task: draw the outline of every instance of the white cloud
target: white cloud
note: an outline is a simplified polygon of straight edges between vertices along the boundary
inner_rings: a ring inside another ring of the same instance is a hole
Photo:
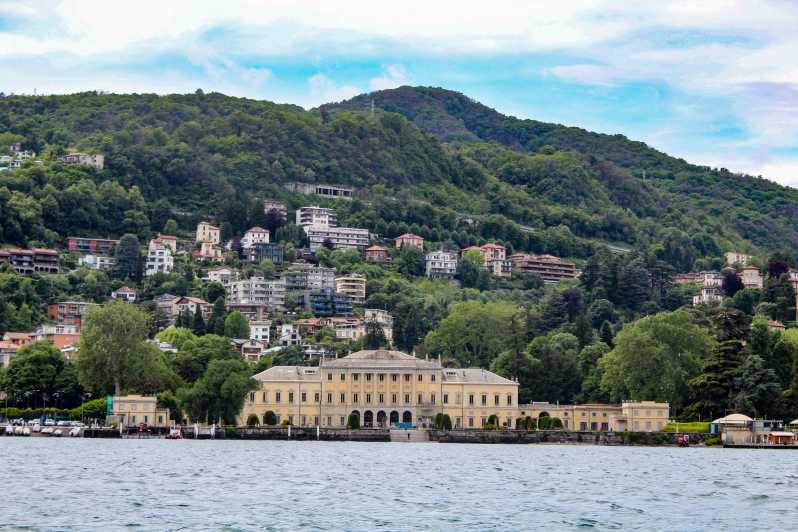
[[[308,79],[309,89],[312,101],[310,105],[317,105],[321,103],[333,102],[337,102],[348,99],[363,92],[356,87],[351,85],[339,85],[333,80],[321,73],[317,73]]]
[[[383,72],[382,76],[370,79],[370,87],[372,91],[382,90],[395,88],[400,86],[407,85],[411,83],[410,79],[404,66],[399,64],[383,66]]]

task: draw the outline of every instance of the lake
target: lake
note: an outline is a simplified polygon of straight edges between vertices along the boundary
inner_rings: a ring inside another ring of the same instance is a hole
[[[237,441],[97,440],[0,437],[0,451],[5,491],[0,507],[1,528],[27,527],[66,530],[136,528],[142,530],[299,530],[435,530],[603,529],[636,528],[650,530],[784,529],[792,526],[798,509],[798,451],[578,446],[574,445],[483,445],[326,442]]]

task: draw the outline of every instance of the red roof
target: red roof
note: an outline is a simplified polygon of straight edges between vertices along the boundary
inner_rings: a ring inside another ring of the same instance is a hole
[[[260,233],[268,232],[267,230],[262,228],[258,226],[255,226],[246,231],[247,233],[254,232],[262,232]]]
[[[505,246],[504,246],[494,243],[489,242],[480,247],[484,248],[501,249],[506,249]]]
[[[423,240],[423,237],[410,233],[405,233],[395,238],[397,239],[401,239],[405,238],[418,239]]]
[[[368,251],[386,251],[387,253],[388,249],[386,247],[379,245],[372,245],[365,250]]]
[[[215,226],[211,224],[207,221],[202,221],[197,225],[201,225],[203,224],[208,225],[210,229],[214,229],[219,230],[219,227]]]

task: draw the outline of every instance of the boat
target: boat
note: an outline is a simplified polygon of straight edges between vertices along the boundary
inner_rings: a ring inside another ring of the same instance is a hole
[[[78,437],[81,435],[81,431],[80,428],[76,428],[78,427],[71,429],[69,432],[69,436],[72,437]]]
[[[63,433],[62,429],[56,429],[56,430],[52,432],[52,436],[56,437],[60,437],[64,434]]]
[[[21,435],[26,436],[30,436],[31,434],[31,429],[28,427],[23,427],[22,430]]]
[[[183,439],[182,431],[178,428],[170,428],[168,433],[165,435],[165,439],[171,439],[169,440],[179,439]]]
[[[8,435],[13,435],[14,433],[14,427],[10,424],[5,427],[5,434]]]

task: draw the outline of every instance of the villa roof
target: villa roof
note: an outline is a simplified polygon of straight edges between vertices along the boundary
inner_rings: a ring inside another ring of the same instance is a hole
[[[354,367],[395,368],[440,368],[440,363],[436,360],[432,361],[417,358],[413,356],[399,351],[387,350],[363,350],[351,354],[345,357],[331,360],[324,361],[324,367],[339,367],[343,368]]]
[[[483,384],[504,384],[517,385],[514,381],[510,380],[490,371],[479,368],[449,369],[443,369],[443,380],[450,383]]]
[[[418,239],[422,239],[424,238],[420,236],[409,232],[400,235],[396,237],[396,239],[409,238]]]
[[[266,229],[262,228],[259,226],[255,226],[245,231],[248,233],[258,232],[262,233],[264,232],[268,232]]]
[[[381,245],[376,245],[376,244],[367,248],[366,251],[386,251],[387,253],[388,249],[387,248]]]
[[[266,370],[255,375],[254,378],[260,381],[311,381],[315,382],[321,380],[321,376],[318,368],[307,367],[303,366],[274,366]]]
[[[715,419],[712,423],[715,424],[732,424],[730,425],[739,424],[744,424],[753,421],[753,419],[743,414],[735,413],[726,416],[722,418]]]

